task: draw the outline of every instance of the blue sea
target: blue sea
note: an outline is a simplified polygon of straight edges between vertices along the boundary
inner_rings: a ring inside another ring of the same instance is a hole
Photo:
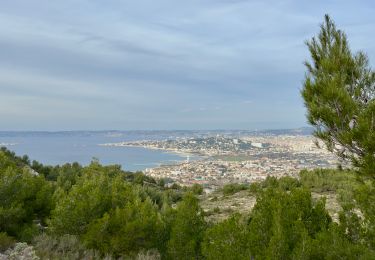
[[[103,165],[116,164],[121,165],[123,170],[133,171],[137,171],[158,166],[162,164],[172,164],[186,160],[186,157],[178,154],[157,150],[153,150],[135,147],[120,147],[100,146],[99,144],[141,140],[155,140],[179,138],[188,136],[188,133],[149,131],[129,131],[125,132],[115,131],[89,132],[85,131],[79,131],[75,132],[0,132],[0,146],[5,146],[10,150],[15,151],[17,155],[28,155],[31,160],[36,160],[44,164],[53,165],[75,162],[85,165],[89,164],[93,158],[97,158]],[[197,159],[196,156],[190,159]]]

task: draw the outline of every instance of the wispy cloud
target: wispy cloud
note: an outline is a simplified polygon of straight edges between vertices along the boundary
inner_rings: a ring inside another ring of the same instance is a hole
[[[194,0],[190,1],[154,0],[126,1],[109,0],[104,2],[84,0],[49,1],[45,0],[26,1],[18,0],[5,0],[0,11],[0,120],[8,124],[0,129],[51,129],[63,127],[67,129],[102,128],[120,129],[133,128],[261,128],[267,120],[267,126],[297,126],[305,124],[304,110],[299,93],[304,72],[302,62],[309,56],[303,42],[316,32],[324,14],[329,12],[340,27],[347,31],[354,49],[363,49],[369,53],[370,59],[375,60],[375,48],[373,44],[375,26],[374,5],[371,0],[358,3],[350,1],[328,1],[321,3],[302,1]],[[60,126],[50,122],[54,115],[59,118]]]

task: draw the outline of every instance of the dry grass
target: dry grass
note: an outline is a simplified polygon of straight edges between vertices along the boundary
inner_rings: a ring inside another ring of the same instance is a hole
[[[213,193],[201,196],[201,206],[207,214],[206,219],[207,221],[218,222],[227,218],[232,214],[236,212],[243,214],[247,214],[251,211],[255,204],[256,200],[255,196],[250,195],[248,191],[244,190],[236,193],[232,195],[224,196],[222,192],[220,191],[213,192]]]
[[[339,213],[342,209],[342,208],[339,203],[337,197],[338,195],[334,192],[323,192],[319,193],[315,192],[312,192],[312,197],[315,201],[323,197],[327,198],[326,199],[326,208],[331,217],[332,217],[333,221],[337,222],[339,221],[338,216],[339,218]]]
[[[243,214],[249,214],[254,206],[256,202],[256,197],[250,193],[246,190],[244,190],[228,196],[224,196],[221,191],[216,191],[210,194],[200,196],[200,204],[206,214],[206,220],[212,222],[219,222],[227,218],[232,214],[236,212]],[[323,192],[319,193],[315,192],[312,192],[312,197],[314,201],[324,197],[326,198],[326,208],[329,213],[334,221],[338,222],[338,214],[342,209],[337,199],[338,195],[333,192]]]

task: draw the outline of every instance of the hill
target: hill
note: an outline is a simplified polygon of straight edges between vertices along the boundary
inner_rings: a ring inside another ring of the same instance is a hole
[[[302,255],[304,259],[311,256],[334,257],[342,255],[348,258],[360,256],[375,257],[371,244],[372,224],[366,216],[372,210],[367,201],[372,195],[366,180],[359,180],[356,173],[349,171],[327,170],[301,171],[298,179],[287,177],[279,179],[271,177],[262,182],[249,185],[230,184],[211,194],[204,194],[201,186],[183,187],[176,185],[166,188],[163,181],[151,178],[139,173],[124,172],[119,166],[103,166],[95,160],[86,168],[76,163],[53,167],[43,165],[37,162],[30,163],[27,156],[19,157],[4,148],[0,150],[0,250],[7,255],[30,255],[35,258],[48,259],[118,258],[145,259],[183,259],[187,256],[198,259],[243,259],[252,254],[260,258],[282,253],[287,259],[294,254]],[[301,242],[307,243],[308,251],[301,251]],[[333,241],[337,244],[331,249]]]

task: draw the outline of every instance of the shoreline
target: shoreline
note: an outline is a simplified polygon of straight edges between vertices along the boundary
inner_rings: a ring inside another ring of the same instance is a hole
[[[181,156],[182,155],[185,157],[189,156],[196,157],[211,157],[208,155],[203,153],[190,151],[186,151],[175,149],[162,148],[150,146],[141,145],[127,144],[117,143],[113,144],[109,143],[110,144],[99,144],[99,146],[118,147],[135,147],[147,149],[151,150],[155,150],[164,151],[168,153],[173,153]]]

